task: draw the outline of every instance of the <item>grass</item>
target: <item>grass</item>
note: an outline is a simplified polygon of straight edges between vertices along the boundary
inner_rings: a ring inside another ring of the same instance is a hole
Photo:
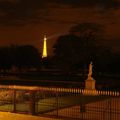
[[[109,97],[103,96],[102,97],[98,96],[87,96],[79,95],[75,96],[77,95],[73,95],[71,96],[63,96],[58,98],[58,99],[54,97],[53,98],[49,98],[45,99],[39,101],[38,104],[40,107],[38,107],[38,110],[40,113],[52,111],[57,109],[57,106],[59,109],[66,108],[72,106],[78,105],[91,103],[99,101],[106,99],[110,98]],[[57,103],[58,100],[58,105]]]
[[[0,105],[0,109],[1,111],[5,111],[12,112],[13,110],[13,105],[11,104],[3,104],[5,105]]]
[[[70,95],[68,96],[61,96],[57,98],[58,97],[49,97],[44,99],[40,99],[37,104],[37,109],[38,113],[44,113],[55,110],[59,108],[60,109],[69,107],[77,105],[86,104],[95,102],[105,100],[103,99],[107,99],[110,97],[105,96],[99,97],[101,96],[91,96],[75,95]],[[17,111],[24,112],[29,112],[29,103],[17,103],[16,108]],[[13,105],[12,103],[10,104],[6,104],[0,105],[0,110],[4,111],[8,111],[12,112],[13,110]]]

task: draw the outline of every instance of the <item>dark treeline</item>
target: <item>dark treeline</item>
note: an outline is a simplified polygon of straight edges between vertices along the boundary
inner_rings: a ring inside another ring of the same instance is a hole
[[[97,24],[93,23],[81,23],[70,28],[70,29],[69,33],[58,37],[53,47],[53,51],[54,55],[46,58],[42,58],[41,55],[42,51],[40,54],[38,51],[34,46],[29,45],[17,46],[13,45],[8,47],[1,47],[0,50],[0,70],[4,71],[9,70],[28,70],[32,69],[39,70],[44,70],[41,68],[46,68],[52,70],[52,69],[57,70],[59,70],[65,73],[80,73],[84,71],[84,72],[88,70],[89,63],[92,61],[93,63],[93,72],[100,73],[108,73],[119,74],[120,72],[120,54],[118,53],[114,53],[110,47],[102,45],[99,44],[99,41],[104,40],[103,35],[103,27]]]
[[[88,66],[91,61],[93,62],[93,68],[94,72],[109,73],[120,73],[120,54],[118,53],[114,53],[110,47],[100,44],[99,41],[106,39],[103,36],[104,31],[103,30],[103,26],[98,25],[100,24],[90,23],[82,23],[77,25],[76,25],[71,28],[68,34],[58,37],[57,41],[53,48],[54,48],[54,57],[53,55],[54,60],[54,64],[61,69],[68,71],[73,71],[82,70],[80,71],[87,70],[88,68]]]
[[[27,68],[39,68],[41,63],[40,60],[41,62],[41,57],[39,56],[41,56],[37,49],[34,47],[30,45],[17,46],[11,45],[13,46],[5,47],[1,47],[0,50],[0,70],[7,71],[5,70],[15,69],[22,70],[20,69]]]
[[[82,70],[80,71],[87,70],[90,62],[92,61],[93,63],[93,68],[94,72],[109,73],[120,73],[120,54],[118,53],[114,53],[109,47],[105,47],[100,45],[93,44],[91,41],[87,41],[87,45],[85,40],[85,38],[78,37],[74,35],[70,34],[68,35],[60,36],[54,47],[54,53],[55,53],[53,57],[54,65],[55,65],[59,68],[65,71],[77,71]]]
[[[58,69],[65,72],[74,72],[83,71],[88,69],[88,65],[92,60],[93,64],[93,68],[94,72],[114,73],[120,73],[120,54],[114,53],[110,51],[110,49],[100,46],[96,48],[97,47],[90,46],[93,44],[90,44],[89,49],[86,53],[86,50],[83,50],[83,43],[80,43],[80,39],[82,39],[71,34],[69,35],[60,36],[54,47],[54,56],[49,57],[42,59],[41,55],[35,47],[30,45],[18,46],[1,47],[0,50],[0,70],[3,71],[11,70],[15,71],[16,70],[18,71],[34,69],[39,70],[42,68],[54,69]],[[91,58],[91,54],[95,56]],[[83,38],[81,41],[82,42],[83,42]],[[93,51],[90,50],[92,49]]]

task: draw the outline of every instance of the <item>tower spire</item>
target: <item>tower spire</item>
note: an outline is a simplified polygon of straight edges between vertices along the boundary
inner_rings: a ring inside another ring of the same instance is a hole
[[[42,58],[48,57],[47,56],[47,38],[45,34],[44,36],[44,40],[43,47],[43,51]]]

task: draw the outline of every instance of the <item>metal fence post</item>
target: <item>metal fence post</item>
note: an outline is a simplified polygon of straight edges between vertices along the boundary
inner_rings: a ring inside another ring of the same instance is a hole
[[[17,90],[13,89],[13,112],[16,112],[16,91]]]
[[[29,98],[30,101],[30,105],[29,103],[30,109],[30,114],[35,115],[36,114],[35,107],[35,91],[30,90],[32,91],[29,92],[30,96],[29,94],[30,100]]]
[[[112,99],[110,99],[110,104],[109,102],[110,106],[110,120],[112,120],[112,110],[111,105]]]
[[[57,102],[59,102],[58,97],[58,92],[56,90],[56,101],[57,113],[57,118],[58,116],[59,103]]]

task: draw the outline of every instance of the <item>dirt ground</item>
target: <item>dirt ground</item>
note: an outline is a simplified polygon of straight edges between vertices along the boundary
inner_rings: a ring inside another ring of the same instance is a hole
[[[32,115],[16,114],[16,113],[10,113],[10,112],[0,112],[0,120],[58,120],[58,119],[54,119],[54,118],[45,118],[46,117],[32,116]],[[59,120],[60,120],[60,119]]]

